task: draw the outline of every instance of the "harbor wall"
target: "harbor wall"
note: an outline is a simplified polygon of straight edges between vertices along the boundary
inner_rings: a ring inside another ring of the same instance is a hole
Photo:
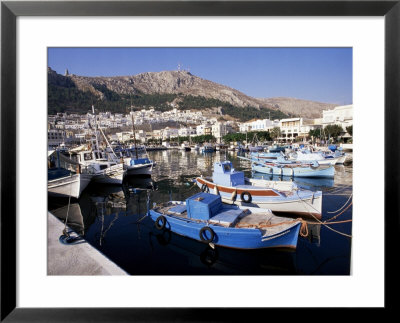
[[[82,243],[69,245],[63,244],[59,241],[59,238],[62,234],[64,228],[64,224],[52,214],[48,211],[48,249],[47,274],[50,275],[128,275],[125,271],[118,266],[104,255],[85,241],[81,240]]]

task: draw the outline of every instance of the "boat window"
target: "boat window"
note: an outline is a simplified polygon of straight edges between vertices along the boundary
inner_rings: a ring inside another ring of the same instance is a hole
[[[107,165],[100,165],[100,170],[103,170],[107,168]]]
[[[231,169],[230,164],[224,164],[223,168],[224,166],[224,171],[230,171]]]
[[[84,160],[91,160],[92,158],[92,157],[91,153],[85,153],[84,156]]]

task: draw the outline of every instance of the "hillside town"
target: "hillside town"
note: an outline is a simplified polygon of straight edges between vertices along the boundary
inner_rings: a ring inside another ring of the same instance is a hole
[[[197,110],[180,110],[176,108],[164,112],[158,111],[154,108],[144,109],[126,114],[113,114],[109,112],[97,112],[97,122],[100,128],[107,136],[110,141],[122,143],[132,142],[134,137],[143,144],[157,143],[162,144],[183,139],[189,139],[198,136],[212,136],[212,142],[230,144],[223,139],[229,134],[239,133],[268,132],[275,143],[289,143],[311,141],[323,141],[323,138],[328,138],[332,142],[352,142],[353,104],[349,105],[338,106],[330,110],[323,110],[321,118],[311,119],[299,117],[273,120],[267,119],[255,119],[245,122],[227,121],[219,117],[210,117]],[[91,110],[85,114],[58,113],[54,115],[48,115],[48,147],[56,147],[62,145],[82,144],[93,136],[95,131],[90,122],[94,116]],[[324,136],[324,129],[337,125],[340,132],[330,138],[329,133]],[[133,134],[132,128],[135,128],[135,134]]]

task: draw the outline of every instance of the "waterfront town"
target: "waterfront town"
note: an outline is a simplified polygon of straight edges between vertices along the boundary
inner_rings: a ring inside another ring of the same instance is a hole
[[[98,126],[107,136],[110,141],[122,143],[132,142],[134,137],[139,142],[146,145],[167,145],[171,142],[177,142],[181,139],[190,139],[199,136],[210,136],[202,138],[212,138],[212,142],[230,144],[223,139],[229,134],[240,133],[244,134],[254,132],[268,132],[275,143],[289,143],[311,141],[317,142],[324,137],[329,139],[329,133],[324,135],[324,130],[329,126],[338,126],[339,132],[330,142],[352,143],[353,104],[334,107],[336,108],[329,110],[323,110],[321,118],[309,119],[299,117],[276,120],[264,119],[255,119],[243,122],[221,120],[215,116],[211,118],[199,110],[182,110],[172,107],[170,111],[161,112],[153,108],[134,111],[128,114],[113,114],[109,112],[98,112]],[[67,146],[81,144],[94,135],[94,131],[89,122],[94,117],[91,109],[85,114],[58,113],[54,115],[48,115],[48,147],[56,147],[63,144]],[[318,134],[318,138],[314,138],[314,134]],[[135,134],[133,134],[132,128],[135,128]]]

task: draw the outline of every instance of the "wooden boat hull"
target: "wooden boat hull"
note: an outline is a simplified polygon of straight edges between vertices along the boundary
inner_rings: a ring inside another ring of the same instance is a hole
[[[196,183],[200,189],[205,190],[212,194],[216,194],[220,195],[223,202],[229,204],[233,203],[240,206],[251,207],[257,207],[271,210],[275,212],[291,213],[303,217],[321,219],[322,209],[322,191],[313,192],[308,190],[294,190],[290,192],[280,192],[274,189],[266,188],[254,188],[250,185],[242,185],[235,187],[216,185],[211,181],[206,178],[196,177]],[[249,193],[251,196],[251,202],[245,202],[243,198],[247,198],[244,193]],[[205,189],[204,184],[208,188]]]
[[[198,241],[202,241],[200,238],[200,231],[206,226],[210,228],[215,234],[212,242],[214,245],[231,248],[240,249],[282,248],[287,248],[296,249],[301,225],[301,221],[289,220],[287,225],[283,225],[283,229],[275,234],[270,235],[257,228],[240,228],[219,226],[219,225],[208,224],[204,221],[193,220],[186,218],[181,218],[167,214],[163,214],[155,210],[150,210],[149,214],[154,222],[161,216],[165,217],[166,221],[165,225],[165,229],[170,230],[175,233]]]
[[[86,174],[75,174],[63,177],[51,180],[48,181],[48,194],[52,196],[59,197],[68,197],[70,196],[74,198],[78,199],[83,191],[88,185],[91,181],[92,175]]]

